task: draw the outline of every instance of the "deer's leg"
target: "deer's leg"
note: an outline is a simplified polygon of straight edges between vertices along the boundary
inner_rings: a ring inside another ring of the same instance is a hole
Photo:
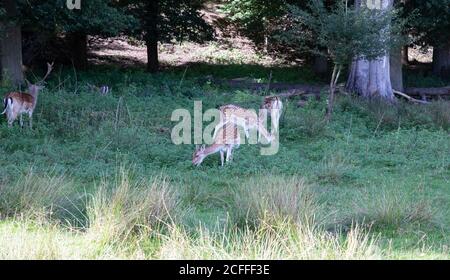
[[[273,134],[272,136],[267,130],[262,124],[263,123],[259,122],[258,121],[257,128],[260,134],[266,138],[269,142],[269,143],[272,142],[273,138]]]
[[[30,112],[29,113],[29,124],[31,130],[32,128],[32,114],[34,113]]]
[[[220,150],[221,165],[222,167],[224,164],[224,151],[222,150]]]
[[[19,116],[20,120],[20,125],[22,129],[23,127],[23,114],[20,114],[20,118]]]
[[[227,162],[232,161],[232,146],[229,146],[227,149],[227,155],[226,160]]]

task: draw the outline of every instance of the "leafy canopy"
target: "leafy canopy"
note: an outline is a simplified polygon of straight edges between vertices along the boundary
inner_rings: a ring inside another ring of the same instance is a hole
[[[323,0],[310,0],[306,9],[302,9],[294,5],[289,5],[283,32],[276,38],[287,45],[294,46],[300,50],[305,50],[317,54],[327,56],[327,51],[336,65],[346,65],[354,58],[374,59],[386,54],[392,46],[399,44],[404,39],[401,33],[403,23],[399,19],[397,11],[393,10],[384,10],[370,9],[364,6],[356,8],[347,6],[347,1],[340,1],[334,5],[331,9],[327,9]]]
[[[213,38],[213,29],[203,18],[199,11],[202,7],[204,1],[198,0],[158,0],[158,15],[156,19],[150,16],[152,14],[150,10],[152,5],[149,4],[147,0],[122,0],[118,3],[128,11],[126,12],[137,19],[137,24],[134,30],[133,35],[141,39],[146,36],[146,32],[150,26],[156,23],[158,34],[158,41],[163,42],[182,41],[186,40],[198,42],[202,42]]]
[[[414,42],[422,46],[429,46],[427,45],[438,46],[444,44],[450,43],[450,38],[449,34],[450,26],[450,0],[409,0],[402,4],[403,10],[403,16],[406,17],[413,13],[418,15],[414,20],[408,20],[406,26],[409,33],[413,36]]]
[[[133,17],[126,14],[125,10],[115,5],[116,1],[112,0],[96,0],[82,1],[82,8],[79,10],[69,10],[66,5],[66,0],[20,0],[19,3],[23,21],[23,25],[27,26],[28,30],[35,30],[42,33],[42,30],[69,33],[81,33],[91,35],[116,36],[128,29],[132,28],[136,23]]]

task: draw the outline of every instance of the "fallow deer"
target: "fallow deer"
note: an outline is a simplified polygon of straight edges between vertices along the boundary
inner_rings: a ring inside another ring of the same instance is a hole
[[[98,93],[103,96],[108,95],[110,91],[111,90],[109,86],[105,85],[100,86],[100,87],[93,85],[89,84],[87,84],[89,88],[92,92]]]
[[[197,166],[199,166],[207,156],[215,153],[220,152],[221,166],[225,165],[224,164],[224,154],[226,151],[226,162],[232,161],[232,153],[234,148],[239,148],[241,141],[240,134],[238,128],[235,124],[231,123],[227,123],[218,129],[217,135],[215,136],[213,144],[207,147],[203,145],[199,148],[197,147],[193,155],[192,163]]]
[[[255,111],[250,109],[246,109],[233,104],[225,105],[219,108],[220,116],[219,124],[215,128],[213,137],[214,139],[216,134],[223,125],[230,123],[241,126],[244,129],[246,137],[249,138],[249,130],[255,128],[259,131],[261,135],[265,137],[269,142],[273,141],[274,137],[266,129],[263,124],[263,119],[258,117]]]
[[[283,104],[280,97],[276,96],[269,96],[265,97],[262,105],[261,106],[261,112],[263,112],[260,116],[260,118],[264,118],[268,117],[265,114],[269,111],[271,115],[271,120],[272,126],[274,130],[278,130],[279,126],[279,122],[281,115],[283,107]]]
[[[28,93],[18,92],[11,92],[7,94],[4,99],[4,111],[1,113],[6,115],[8,122],[8,126],[11,127],[13,123],[19,115],[20,119],[20,124],[23,128],[23,123],[22,114],[27,113],[29,117],[29,125],[32,130],[32,116],[37,103],[39,92],[41,90],[44,88],[43,84],[53,69],[53,64],[47,63],[47,72],[43,79],[35,84],[31,84],[27,79],[26,81],[28,85]]]

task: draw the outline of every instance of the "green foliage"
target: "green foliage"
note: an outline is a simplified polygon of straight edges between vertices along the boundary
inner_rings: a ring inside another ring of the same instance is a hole
[[[20,1],[20,8],[25,29],[37,32],[58,33],[79,33],[93,35],[115,36],[133,27],[136,23],[133,17],[126,15],[124,10],[114,6],[115,1],[110,0],[106,1],[100,0],[82,1],[82,7],[79,11],[78,9],[70,10],[66,7],[66,0],[33,0],[29,1]]]
[[[429,45],[436,46],[448,43],[449,39],[448,32],[450,28],[450,18],[449,14],[450,6],[450,0],[408,0],[400,5],[404,7],[403,12],[403,16],[406,17],[413,12],[418,16],[413,20],[407,21],[407,30],[413,37],[415,43],[425,47]]]
[[[285,13],[284,9],[287,1],[283,0],[262,0],[264,1],[256,0],[230,0],[223,5],[222,10],[230,19],[233,22],[247,35],[255,41],[256,43],[261,44],[266,36],[270,36],[271,31],[274,29],[277,18],[281,16]]]
[[[327,56],[326,50],[330,53],[332,59],[336,65],[346,65],[355,57],[368,59],[372,59],[383,55],[395,44],[399,41],[400,22],[396,20],[396,13],[390,10],[384,10],[370,9],[364,6],[357,9],[347,6],[347,2],[339,1],[330,11],[325,5],[323,0],[310,0],[307,9],[302,9],[293,5],[289,5],[289,11],[286,21],[284,31],[277,37],[282,43],[295,46],[301,50],[306,50],[312,53]]]
[[[149,27],[154,23],[157,25],[158,40],[162,42],[178,42],[186,40],[200,42],[212,39],[213,34],[213,30],[205,21],[199,11],[202,6],[204,1],[192,0],[157,0],[158,5],[157,18],[151,17],[153,8],[148,1],[134,0],[119,1],[119,5],[127,9],[127,12],[132,15],[139,21],[133,33],[136,36],[141,39],[145,37]]]

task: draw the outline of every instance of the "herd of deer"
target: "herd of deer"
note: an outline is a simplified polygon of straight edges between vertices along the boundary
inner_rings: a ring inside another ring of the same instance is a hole
[[[265,97],[261,109],[259,117],[254,110],[243,108],[232,104],[223,106],[219,108],[220,114],[219,123],[215,128],[213,138],[213,143],[207,147],[203,146],[197,147],[193,155],[192,163],[198,167],[207,156],[219,152],[221,159],[221,165],[224,166],[224,155],[226,152],[226,162],[229,162],[232,158],[233,149],[238,147],[241,143],[241,139],[238,127],[243,127],[246,138],[249,138],[249,129],[255,129],[271,143],[274,139],[274,135],[269,133],[262,123],[267,117],[266,112],[270,112],[273,131],[277,131],[283,105],[280,98],[276,96]],[[28,114],[30,130],[32,127],[32,116],[37,103],[39,93],[44,87],[44,82],[53,70],[53,63],[47,63],[47,72],[43,79],[37,83],[33,84],[26,80],[28,87],[28,92],[13,92],[7,93],[4,99],[4,111],[0,114],[6,114],[9,128],[13,125],[14,121],[19,117],[21,127],[23,127],[23,114]],[[107,94],[109,90],[108,86],[104,86],[97,88],[102,95]]]
[[[216,153],[220,151],[221,165],[224,166],[224,152],[226,156],[225,162],[229,162],[232,158],[233,149],[238,147],[241,143],[241,139],[238,127],[243,127],[246,138],[249,138],[249,129],[255,129],[271,143],[275,139],[274,135],[268,132],[263,123],[267,116],[267,112],[271,113],[272,130],[278,132],[279,122],[283,106],[281,99],[277,96],[269,96],[265,98],[260,110],[261,114],[258,116],[254,110],[244,108],[234,105],[225,105],[219,108],[220,115],[218,124],[215,128],[213,136],[213,143],[207,147],[203,145],[194,151],[192,163],[198,167],[207,156]]]

